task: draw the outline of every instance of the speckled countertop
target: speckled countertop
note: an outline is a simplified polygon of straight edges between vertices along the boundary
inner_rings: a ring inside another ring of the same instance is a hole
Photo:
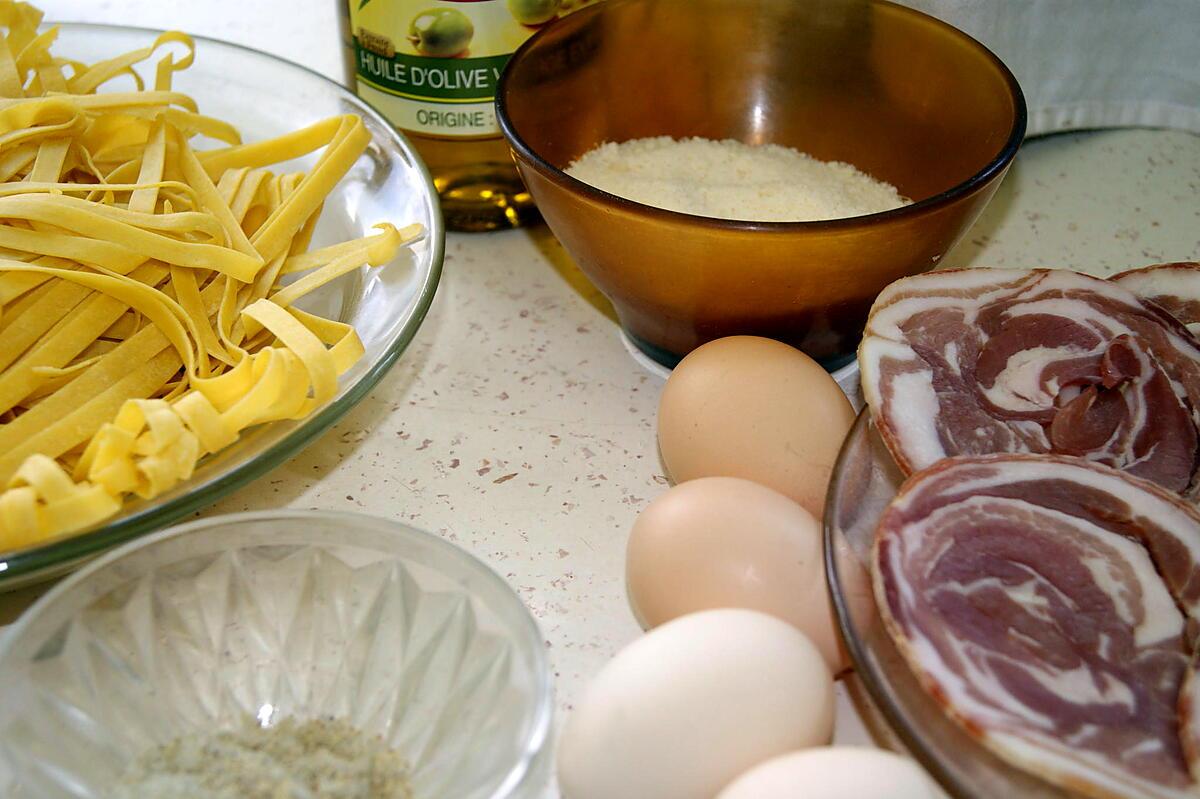
[[[404,357],[368,398],[300,455],[205,512],[211,514],[287,506],[355,510],[402,519],[454,541],[487,560],[519,591],[542,625],[554,669],[560,709],[568,709],[586,681],[615,651],[640,633],[624,601],[623,564],[625,536],[640,508],[668,486],[655,447],[654,420],[661,379],[644,370],[625,352],[608,302],[592,288],[544,226],[519,232],[449,236],[443,282],[425,324]],[[1178,132],[1134,130],[1056,136],[1027,143],[994,201],[961,246],[947,258],[947,265],[1065,266],[1100,274],[1154,262],[1191,259],[1200,254],[1200,137]],[[175,27],[258,47],[335,76],[340,69],[335,18],[337,0],[183,2],[179,0],[41,0],[49,18]],[[843,685],[837,740],[862,743],[871,739]],[[0,598],[0,620],[11,620],[36,591]]]

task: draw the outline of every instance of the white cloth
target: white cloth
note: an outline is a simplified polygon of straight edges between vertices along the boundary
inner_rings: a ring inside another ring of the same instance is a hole
[[[1175,128],[1200,133],[1200,0],[901,0],[905,4],[943,20],[975,37],[1002,59],[1015,74],[1025,94],[1029,113],[1027,136],[1068,130],[1111,127]]]

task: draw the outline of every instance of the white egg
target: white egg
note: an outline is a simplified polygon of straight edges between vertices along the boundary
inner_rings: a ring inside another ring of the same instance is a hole
[[[717,795],[717,799],[887,799],[935,799],[943,795],[915,761],[884,750],[864,747],[821,747],[787,754],[760,764],[736,779]]]
[[[833,728],[834,701],[832,676],[821,654],[802,632],[775,617],[754,610],[717,609],[682,616],[655,629],[622,650],[596,676],[567,720],[558,749],[558,777],[565,799],[710,799],[735,777],[760,762],[792,750],[827,743]]]

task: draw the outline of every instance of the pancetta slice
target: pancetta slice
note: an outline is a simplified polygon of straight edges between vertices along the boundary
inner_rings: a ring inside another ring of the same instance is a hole
[[[1152,483],[1080,459],[1050,455],[998,455],[947,459],[909,479],[880,519],[873,557],[874,591],[885,626],[925,688],[968,732],[1005,760],[1052,783],[1095,797],[1195,797],[1196,783],[1185,764],[1177,705],[1188,660],[1188,622],[1200,618],[1200,511]]]
[[[1195,651],[1188,667],[1181,690],[1178,705],[1180,724],[1180,735],[1183,753],[1193,779],[1200,783],[1200,651]]]
[[[1200,326],[1200,262],[1175,262],[1149,266],[1120,273],[1109,278],[1140,297],[1158,305],[1188,327],[1194,334]]]
[[[1117,468],[1189,495],[1196,492],[1200,414],[1200,343],[1177,319],[1116,283],[1064,270],[974,269],[928,273],[894,282],[879,295],[870,314],[859,353],[863,391],[878,430],[901,468],[908,474],[948,456],[1014,452],[1070,454]]]

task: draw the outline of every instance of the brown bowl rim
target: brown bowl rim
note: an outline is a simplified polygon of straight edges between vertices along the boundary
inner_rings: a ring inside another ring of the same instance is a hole
[[[511,149],[545,177],[563,188],[624,211],[679,224],[698,224],[705,227],[734,231],[788,233],[845,229],[922,215],[925,211],[938,208],[975,191],[1003,172],[1014,158],[1024,139],[1027,125],[1027,108],[1024,95],[1018,81],[1006,64],[988,48],[969,34],[935,17],[888,0],[870,0],[871,5],[888,6],[901,13],[924,18],[975,47],[997,68],[1004,79],[1014,104],[1014,119],[1008,138],[993,159],[968,179],[938,194],[895,209],[863,215],[824,220],[777,222],[717,218],[670,210],[630,200],[595,187],[569,175],[551,164],[534,151],[517,132],[509,117],[506,100],[512,68],[534,49],[552,26],[546,26],[532,35],[512,55],[500,76],[495,97],[495,110],[498,124]],[[590,7],[572,13],[570,17],[596,15],[612,5],[634,3],[642,0],[605,0]]]

